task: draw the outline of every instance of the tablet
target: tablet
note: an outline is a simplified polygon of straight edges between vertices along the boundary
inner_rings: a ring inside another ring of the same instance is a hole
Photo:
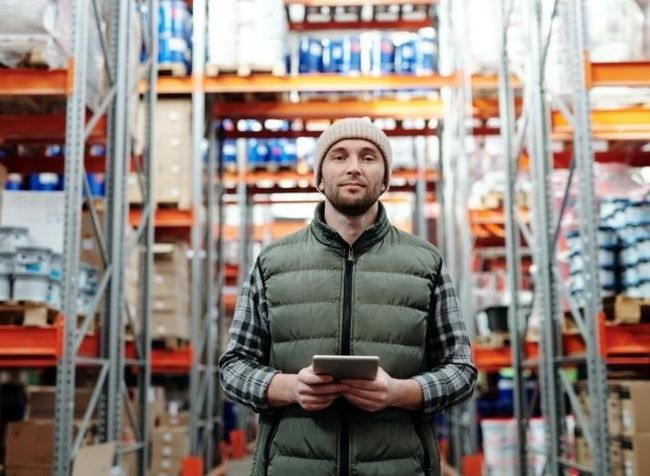
[[[352,356],[340,355],[314,355],[312,361],[314,373],[331,375],[338,380],[347,378],[354,379],[367,379],[371,380],[376,377],[379,364],[379,356],[356,355]]]

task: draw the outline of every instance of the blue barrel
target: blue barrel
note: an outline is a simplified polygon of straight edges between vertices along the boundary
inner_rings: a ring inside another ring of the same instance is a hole
[[[250,139],[248,146],[248,162],[249,166],[254,168],[257,167],[264,166],[268,160],[269,149],[266,141],[262,140],[254,139]]]
[[[285,168],[295,168],[297,164],[297,147],[295,139],[280,139],[281,153],[281,157],[280,161],[279,166]]]
[[[438,72],[438,48],[435,33],[433,32],[428,34],[420,34],[418,41],[418,46],[417,51],[418,57],[416,74],[432,74]]]
[[[323,47],[320,39],[312,37],[302,37],[300,43],[299,68],[299,73],[315,73],[323,71]]]
[[[390,73],[394,71],[395,56],[395,47],[393,42],[391,38],[387,36],[382,36],[379,43],[379,60],[380,62],[379,67],[379,71],[383,74]]]
[[[237,164],[237,154],[236,141],[233,139],[224,139],[222,147],[222,158],[224,166],[232,166]]]
[[[403,74],[415,74],[417,65],[417,43],[412,39],[401,44],[396,48],[395,57],[395,72]]]
[[[162,0],[159,6],[159,63],[179,63],[186,62],[189,52],[188,43],[186,37],[188,29],[188,20],[189,14],[187,6],[183,0]]]
[[[159,41],[159,54],[158,61],[161,63],[168,63],[172,61],[171,57],[170,42],[173,36],[172,31],[173,16],[172,1],[170,0],[162,0],[159,5],[159,21],[158,25]]]
[[[268,139],[267,144],[268,148],[267,159],[269,163],[279,166],[282,160],[282,147],[281,143],[279,139]]]
[[[91,195],[94,197],[100,197],[104,196],[105,190],[105,183],[103,174],[87,173],[86,175],[89,183]]]
[[[351,74],[361,74],[361,44],[359,36],[348,36],[344,41],[344,53],[345,57],[344,62],[344,72]]]
[[[345,71],[344,39],[331,39],[324,42],[325,45],[323,49],[323,68],[324,72],[335,73],[341,73]]]
[[[5,185],[5,189],[14,191],[23,189],[22,188],[22,176],[18,174],[9,174],[7,181]]]

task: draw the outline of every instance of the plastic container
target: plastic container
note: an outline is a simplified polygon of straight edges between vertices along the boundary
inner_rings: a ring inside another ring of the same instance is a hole
[[[15,252],[18,247],[25,247],[29,245],[29,233],[27,228],[19,227],[0,227],[0,252]]]
[[[415,40],[408,40],[397,46],[395,52],[395,72],[402,74],[415,74],[417,70],[418,59],[417,44]]]
[[[52,253],[50,260],[50,277],[55,280],[60,281],[62,277],[62,266],[63,258],[61,254],[57,253]]]
[[[303,37],[300,42],[299,61],[299,73],[315,73],[323,71],[323,46],[321,41],[319,38],[311,37]]]
[[[94,298],[94,294],[89,292],[85,292],[78,289],[77,296],[76,309],[78,315],[86,315],[91,311],[90,307]]]
[[[16,253],[12,252],[0,252],[0,274],[10,274],[14,272],[15,267]]]
[[[79,270],[78,290],[94,294],[96,292],[98,284],[98,270],[93,266],[85,263],[81,263]]]
[[[432,74],[438,72],[438,47],[435,32],[432,28],[430,29],[424,29],[419,34],[417,50],[416,73],[420,75]]]
[[[248,165],[253,168],[265,165],[268,160],[269,156],[269,148],[265,140],[250,139],[248,146],[248,154],[249,152],[248,161]]]
[[[14,275],[13,290],[12,296],[13,300],[45,303],[49,302],[48,301],[50,278],[46,275],[26,274],[22,273]]]
[[[359,36],[350,36],[346,38],[344,45],[344,73],[351,74],[361,74],[361,44]]]
[[[345,45],[345,39],[327,39],[323,41],[323,71],[331,73],[344,73],[349,68],[346,68]]]
[[[49,277],[50,273],[52,252],[49,248],[33,247],[19,247],[16,251],[16,263],[15,272],[21,274],[31,274],[45,276]]]
[[[49,279],[48,295],[47,300],[48,305],[55,309],[60,309],[61,305],[61,284],[59,280]]]
[[[6,273],[0,273],[0,301],[6,301],[11,299],[11,275]]]

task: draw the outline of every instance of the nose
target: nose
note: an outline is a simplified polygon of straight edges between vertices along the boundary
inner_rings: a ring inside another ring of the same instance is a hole
[[[346,162],[346,173],[348,174],[357,175],[361,174],[361,162],[360,157],[356,154],[352,154]]]

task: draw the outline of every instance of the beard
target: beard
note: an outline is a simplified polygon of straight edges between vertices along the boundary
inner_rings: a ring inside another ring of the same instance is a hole
[[[323,192],[325,196],[334,208],[343,215],[352,216],[360,216],[367,212],[378,200],[382,193],[382,182],[377,182],[379,183],[367,185],[361,189],[359,193],[355,194],[346,194],[343,188],[335,184],[323,184],[324,188]]]

